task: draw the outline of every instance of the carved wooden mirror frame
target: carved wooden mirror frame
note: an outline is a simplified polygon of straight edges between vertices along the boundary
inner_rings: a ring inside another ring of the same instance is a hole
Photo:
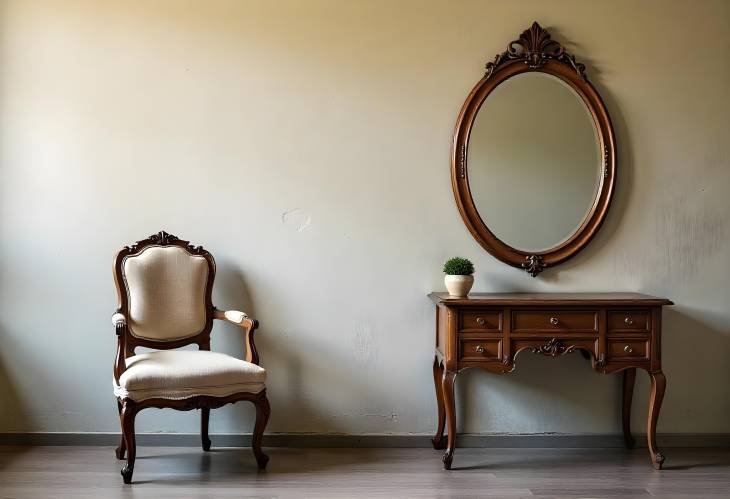
[[[552,39],[549,33],[535,21],[520,37],[509,44],[506,51],[497,55],[493,61],[486,64],[486,73],[473,89],[463,105],[456,123],[453,142],[451,172],[452,186],[459,211],[467,227],[475,239],[491,254],[501,261],[515,267],[523,269],[535,278],[544,269],[560,264],[574,256],[587,245],[597,232],[606,216],[614,191],[616,175],[616,146],[614,132],[609,115],[599,94],[587,78],[584,65],[577,62],[574,56],[566,52],[563,46]],[[603,175],[591,208],[576,231],[565,241],[550,249],[538,252],[530,252],[517,249],[500,240],[486,225],[479,214],[471,194],[469,183],[467,157],[470,134],[476,117],[484,101],[497,86],[511,77],[527,72],[540,72],[555,76],[570,86],[582,99],[593,119],[602,156]]]

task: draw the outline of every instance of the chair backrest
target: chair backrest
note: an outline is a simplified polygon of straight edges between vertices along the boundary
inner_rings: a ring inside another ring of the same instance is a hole
[[[213,318],[212,289],[215,273],[215,263],[212,255],[201,247],[191,245],[186,241],[162,231],[117,252],[114,262],[114,276],[119,300],[118,311],[127,317],[126,356],[133,355],[135,346],[141,346],[160,349],[178,348],[187,344],[197,343],[201,349],[209,349]]]

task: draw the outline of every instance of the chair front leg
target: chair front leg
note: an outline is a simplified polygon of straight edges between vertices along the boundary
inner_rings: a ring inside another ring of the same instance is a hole
[[[252,440],[252,447],[259,469],[265,469],[270,458],[262,451],[262,444],[263,434],[270,415],[270,406],[266,394],[265,389],[253,402],[256,408],[256,420]]]
[[[123,431],[123,425],[122,427],[122,433],[120,438],[120,442],[119,446],[115,450],[116,458],[120,460],[124,459],[126,451],[126,446],[125,439]],[[117,401],[118,411],[120,419],[121,424],[122,403],[118,398]]]
[[[201,435],[202,449],[206,452],[210,450],[211,446],[211,441],[209,438],[209,422],[210,408],[201,408]]]
[[[138,410],[135,403],[132,400],[126,399],[122,401],[122,408],[120,417],[121,421],[123,436],[127,449],[127,464],[120,470],[125,484],[131,483],[134,469],[134,465],[136,454],[135,432],[134,425],[136,414]]]

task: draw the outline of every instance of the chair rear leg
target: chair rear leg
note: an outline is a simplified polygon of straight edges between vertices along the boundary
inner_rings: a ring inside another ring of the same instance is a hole
[[[123,428],[122,430],[122,434],[120,438],[120,442],[119,446],[115,450],[115,454],[117,459],[121,460],[125,458],[126,448],[125,437],[124,439]],[[122,405],[121,401],[117,398],[117,403],[120,420],[120,424],[121,426],[121,421]]]
[[[269,418],[270,416],[270,407],[265,390],[264,390],[257,399],[253,402],[256,408],[256,420],[252,440],[252,447],[259,469],[265,469],[270,458],[262,451],[262,444],[263,434]]]
[[[211,442],[209,438],[209,422],[210,408],[201,408],[201,435],[202,449],[205,451],[209,451],[211,447]]]
[[[134,469],[134,465],[136,454],[135,432],[134,423],[137,409],[133,401],[129,400],[122,401],[121,419],[123,435],[127,449],[127,464],[121,469],[121,473],[124,483],[128,484],[131,483]]]

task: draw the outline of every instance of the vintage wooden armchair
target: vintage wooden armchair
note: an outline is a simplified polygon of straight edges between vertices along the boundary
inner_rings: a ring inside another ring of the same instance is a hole
[[[256,418],[252,441],[252,447],[259,468],[264,469],[269,459],[262,451],[262,436],[270,414],[270,409],[265,387],[266,371],[260,365],[253,337],[259,323],[240,311],[220,311],[213,306],[211,297],[215,273],[215,262],[209,251],[162,231],[117,252],[114,262],[114,276],[118,297],[118,308],[112,319],[118,340],[117,352],[114,367],[114,391],[116,395],[123,437],[116,453],[118,460],[127,455],[127,464],[120,470],[125,483],[131,483],[136,455],[134,422],[137,412],[150,407],[184,410],[201,409],[201,436],[203,450],[209,451],[211,443],[207,433],[210,409],[243,400],[253,402],[256,408]],[[214,319],[226,320],[242,328],[247,349],[244,361],[224,354],[210,352],[210,335]],[[172,350],[189,344],[198,344],[198,351]],[[153,348],[154,352],[135,354],[135,347]]]

